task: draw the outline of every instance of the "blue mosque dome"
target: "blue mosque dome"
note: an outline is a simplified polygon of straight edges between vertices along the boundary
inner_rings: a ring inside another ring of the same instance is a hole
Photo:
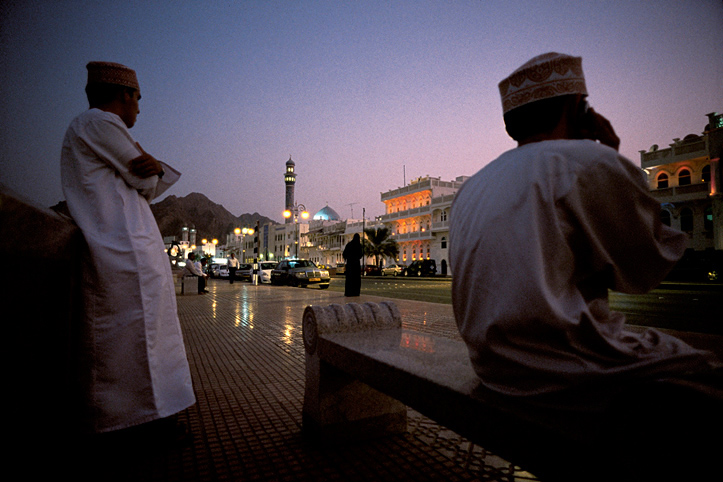
[[[313,220],[320,220],[337,221],[341,219],[338,213],[333,209],[327,205],[316,213],[313,217]]]

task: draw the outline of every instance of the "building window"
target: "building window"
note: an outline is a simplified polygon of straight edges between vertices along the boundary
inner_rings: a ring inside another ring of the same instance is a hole
[[[659,189],[668,188],[669,184],[669,179],[667,174],[666,173],[662,173],[658,176],[657,181],[657,188]]]
[[[668,226],[671,226],[671,214],[669,211],[665,210],[661,210],[660,215],[660,219],[662,223]]]
[[[690,185],[691,183],[691,175],[690,170],[686,169],[683,169],[679,172],[678,177],[678,184],[679,186]]]
[[[687,232],[693,232],[693,211],[689,208],[685,208],[681,210],[680,218],[681,220],[681,230]]]
[[[707,206],[704,212],[704,229],[707,231],[713,231],[713,211],[712,206]]]
[[[711,169],[710,165],[706,165],[702,170],[702,182],[710,182],[711,178]]]
[[[441,242],[441,247],[442,249],[446,249],[447,247],[447,242],[446,237],[442,237]]]
[[[440,213],[440,221],[445,222],[443,221],[447,221],[447,211],[445,210]]]

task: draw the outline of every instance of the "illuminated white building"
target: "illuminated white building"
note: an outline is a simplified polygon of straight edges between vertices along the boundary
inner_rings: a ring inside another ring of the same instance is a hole
[[[453,181],[443,181],[439,178],[426,176],[412,180],[407,186],[381,193],[381,200],[385,205],[385,214],[378,219],[389,229],[399,246],[399,256],[398,261],[407,264],[420,259],[435,259],[438,274],[449,274],[449,217],[451,205],[457,191],[468,177],[460,176]]]

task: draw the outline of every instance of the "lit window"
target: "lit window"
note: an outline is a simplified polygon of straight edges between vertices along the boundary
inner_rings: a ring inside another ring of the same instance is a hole
[[[712,206],[708,206],[705,210],[704,215],[704,229],[707,231],[713,231],[713,213]]]

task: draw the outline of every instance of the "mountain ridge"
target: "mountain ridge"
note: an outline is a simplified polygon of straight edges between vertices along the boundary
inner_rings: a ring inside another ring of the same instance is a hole
[[[182,227],[196,228],[196,242],[200,243],[202,239],[218,239],[220,244],[225,244],[227,234],[231,233],[236,228],[255,227],[257,221],[261,225],[275,221],[256,212],[235,216],[222,205],[214,202],[202,193],[194,192],[182,197],[172,195],[150,205],[151,210],[155,218],[162,236],[167,237],[174,236],[180,240],[182,235]],[[62,201],[50,209],[69,215],[66,202]]]

